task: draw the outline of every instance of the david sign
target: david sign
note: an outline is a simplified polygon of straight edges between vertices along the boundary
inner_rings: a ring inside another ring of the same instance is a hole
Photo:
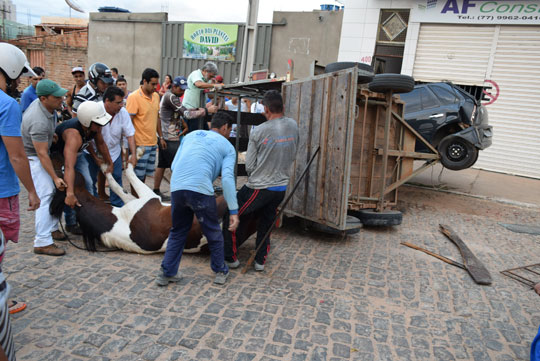
[[[479,0],[420,0],[417,5],[412,11],[410,21],[415,22],[479,24],[523,24],[540,25],[540,4],[538,1],[518,0],[511,1]]]
[[[234,61],[236,53],[236,46],[238,30],[238,25],[234,24],[205,24],[184,23],[183,58],[190,58],[225,61]]]

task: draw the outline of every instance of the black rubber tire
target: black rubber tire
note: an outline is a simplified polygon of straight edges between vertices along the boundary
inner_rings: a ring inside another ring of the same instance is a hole
[[[414,78],[410,76],[406,75],[398,74],[377,74],[372,81],[368,85],[369,90],[374,92],[385,93],[389,91],[393,91],[395,93],[408,93],[414,89]]]
[[[355,212],[360,219],[363,225],[368,226],[389,226],[400,225],[402,222],[402,212],[394,210],[389,210],[381,212],[377,212],[372,209],[366,209]]]
[[[452,170],[461,170],[469,168],[477,161],[479,150],[474,145],[462,138],[452,135],[448,135],[442,139],[438,146],[439,153],[441,158],[441,164],[446,168]]]
[[[352,68],[356,66],[358,69],[373,73],[373,68],[369,65],[364,63],[352,62],[335,62],[328,64],[325,68],[325,73],[329,73],[341,70]]]
[[[369,65],[364,63],[352,62],[335,62],[328,64],[325,68],[325,73],[330,73],[342,70],[351,68],[356,67],[358,68],[358,84],[362,84],[371,82],[374,77],[374,73],[373,68]]]
[[[342,235],[342,231],[349,235],[358,233],[362,227],[361,221],[357,218],[353,216],[348,215],[346,221],[348,226],[353,225],[356,227],[343,231],[318,223],[314,222],[309,222],[309,228],[316,231],[333,235]]]

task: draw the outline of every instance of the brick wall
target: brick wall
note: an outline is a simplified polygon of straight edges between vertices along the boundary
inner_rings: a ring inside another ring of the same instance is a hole
[[[70,89],[74,84],[71,73],[71,69],[76,66],[83,66],[86,71],[87,68],[88,29],[77,30],[61,34],[51,35],[44,35],[15,39],[8,42],[17,46],[26,53],[32,67],[36,66],[40,66],[45,69],[47,78],[59,83],[62,87]],[[18,89],[21,91],[29,85],[29,78],[25,77],[21,77],[21,83]]]

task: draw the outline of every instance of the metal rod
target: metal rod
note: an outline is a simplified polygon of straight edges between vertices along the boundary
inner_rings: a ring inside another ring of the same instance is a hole
[[[413,249],[415,249],[421,251],[425,253],[441,260],[447,263],[462,269],[467,269],[464,265],[446,257],[440,255],[418,246],[407,242],[401,242],[400,244],[404,245]]]

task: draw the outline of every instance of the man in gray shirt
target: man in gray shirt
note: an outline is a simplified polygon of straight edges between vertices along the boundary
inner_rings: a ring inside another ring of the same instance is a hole
[[[34,243],[34,253],[56,256],[64,255],[65,251],[54,243],[50,233],[58,229],[58,219],[52,216],[49,211],[49,207],[56,189],[64,190],[67,184],[56,174],[49,154],[49,150],[53,140],[57,118],[56,110],[60,108],[67,90],[62,88],[52,80],[44,79],[37,84],[36,91],[38,98],[32,102],[23,115],[21,130],[24,147],[29,160],[32,178],[41,203],[35,215],[35,225],[36,233]]]
[[[248,239],[243,234],[248,231],[247,226],[251,223],[246,221],[256,213],[258,217],[256,248],[261,243],[264,236],[272,225],[278,207],[285,195],[291,172],[291,167],[295,159],[299,136],[298,124],[292,119],[284,116],[283,100],[280,93],[276,91],[268,91],[263,98],[264,114],[268,120],[254,129],[251,134],[246,155],[246,170],[248,174],[248,181],[237,194],[239,209],[240,224],[236,231],[230,232],[224,226],[223,230],[225,245],[225,260],[230,268],[237,268],[240,264],[237,258],[237,249],[242,245],[237,239]],[[256,254],[254,266],[256,271],[263,271],[265,262],[270,248],[270,236]],[[228,224],[227,217],[223,224]]]

